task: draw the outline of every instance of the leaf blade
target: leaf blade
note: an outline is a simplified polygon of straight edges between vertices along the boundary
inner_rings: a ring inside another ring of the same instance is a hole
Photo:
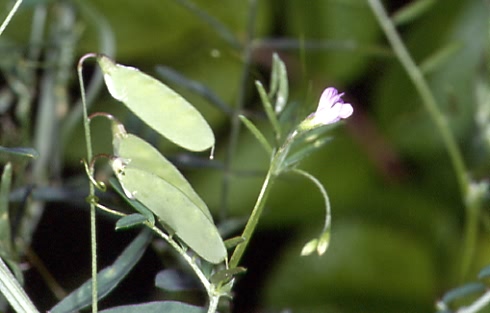
[[[97,55],[97,61],[104,74],[104,79],[110,94],[117,100],[121,101],[136,115],[150,127],[172,142],[190,151],[202,151],[210,148],[215,144],[214,134],[202,115],[186,100],[163,83],[135,68],[118,64],[104,55]]]

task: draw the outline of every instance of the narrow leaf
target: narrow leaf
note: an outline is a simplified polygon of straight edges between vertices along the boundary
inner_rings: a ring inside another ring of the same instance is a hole
[[[115,229],[117,230],[129,228],[139,225],[140,225],[148,221],[148,220],[144,215],[136,213],[122,217],[116,222],[116,226]]]
[[[269,143],[265,137],[258,129],[249,119],[242,115],[238,115],[240,119],[248,129],[256,138],[262,146],[268,155],[272,155],[272,148]]]
[[[289,94],[289,90],[287,72],[286,66],[276,53],[273,56],[273,67],[277,68],[272,71],[275,72],[278,80],[277,91],[275,95],[276,102],[275,103],[275,110],[276,114],[280,114],[283,110],[287,102]]]
[[[11,163],[7,163],[4,167],[3,172],[0,183],[0,256],[8,256],[12,252],[11,245],[11,232],[9,216],[9,197],[11,185],[12,173],[12,167]]]
[[[111,185],[116,191],[131,207],[144,216],[149,221],[151,225],[155,225],[155,218],[153,212],[150,210],[145,206],[136,200],[128,198],[124,192],[121,185],[118,180],[112,177],[109,180],[109,181]]]
[[[221,283],[225,283],[231,279],[235,276],[246,272],[246,269],[242,267],[236,267],[234,268],[222,270],[214,274],[210,277],[210,281],[211,283],[216,285]]]
[[[121,168],[117,168],[122,161],[117,162],[113,162],[113,168],[127,195],[139,201],[152,211],[167,226],[185,243],[200,256],[209,262],[216,264],[221,262],[227,257],[227,252],[222,239],[215,225],[196,205],[189,197],[179,189],[153,173],[149,172],[133,167],[131,163]]]
[[[169,291],[181,291],[194,290],[199,289],[199,285],[197,281],[191,276],[187,274],[177,270],[173,269],[167,269],[159,272],[155,278],[155,286],[162,289]]]
[[[102,299],[112,291],[126,276],[141,258],[151,240],[152,236],[151,231],[145,228],[131,243],[121,254],[112,265],[105,268],[97,274],[98,290],[98,299]],[[49,311],[52,313],[64,313],[77,311],[89,306],[92,301],[92,280],[90,279],[83,284],[60,302]]]
[[[224,242],[227,249],[231,249],[235,247],[239,244],[245,241],[245,238],[241,236],[238,236],[225,240],[225,242]]]
[[[421,16],[429,10],[436,2],[436,0],[419,0],[417,1],[413,1],[408,4],[404,7],[396,12],[396,13],[392,18],[393,22],[398,26],[400,26],[411,22]]]
[[[123,103],[149,126],[166,138],[178,145],[190,151],[202,151],[211,148],[215,142],[214,134],[202,115],[186,100],[174,91],[159,81],[135,68],[121,65],[103,55],[98,55],[97,60],[104,74],[104,79],[110,94],[116,99]]]
[[[116,156],[128,161],[131,167],[140,169],[154,174],[158,176],[174,187],[178,189],[183,193],[212,221],[212,217],[210,211],[205,203],[194,190],[190,184],[175,166],[170,162],[156,149],[152,145],[140,138],[132,134],[127,134],[121,125],[117,125],[117,127],[113,127],[114,132],[113,147]]]
[[[278,138],[281,136],[281,128],[275,112],[270,102],[269,97],[260,81],[256,81],[255,83],[262,103],[267,116],[273,128],[275,133]]]
[[[9,148],[1,146],[0,147],[0,153],[14,154],[14,155],[32,158],[35,159],[39,157],[39,154],[35,149],[27,147],[17,147]]]
[[[421,70],[424,74],[429,74],[440,68],[447,63],[452,56],[460,50],[464,48],[462,45],[456,42],[452,42],[433,53],[419,65]]]
[[[306,145],[297,151],[287,156],[284,165],[285,168],[289,168],[293,166],[301,161],[313,153],[321,148],[325,145],[332,140],[332,137],[324,137],[326,138],[321,138],[311,143]]]
[[[99,312],[101,313],[160,313],[202,313],[206,312],[203,308],[195,306],[180,302],[172,301],[164,301],[162,302],[150,302],[142,304],[128,305],[112,308],[105,310]]]
[[[39,312],[29,298],[21,286],[12,274],[4,262],[2,258],[0,258],[0,292],[10,304],[15,311],[19,313],[39,313]]]

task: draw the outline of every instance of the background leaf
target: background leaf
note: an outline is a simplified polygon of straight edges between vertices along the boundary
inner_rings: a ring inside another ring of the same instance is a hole
[[[101,313],[137,313],[141,312],[150,313],[159,313],[163,312],[168,313],[203,313],[206,311],[199,307],[194,306],[180,302],[172,301],[167,301],[163,302],[151,302],[143,304],[122,306],[101,311]]]
[[[101,299],[109,293],[121,282],[140,259],[149,244],[152,237],[152,233],[148,228],[141,232],[125,250],[121,254],[111,266],[107,267],[98,273],[97,277],[98,287],[98,299]],[[92,280],[90,279],[53,307],[50,311],[54,313],[58,312],[63,313],[77,311],[91,305],[92,297]]]

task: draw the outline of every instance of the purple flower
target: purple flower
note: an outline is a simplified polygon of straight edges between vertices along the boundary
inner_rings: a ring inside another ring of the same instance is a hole
[[[346,119],[353,114],[353,109],[352,105],[348,103],[344,103],[342,99],[343,93],[339,94],[337,89],[333,87],[330,87],[325,89],[320,98],[319,104],[317,110],[308,117],[312,119],[310,122],[313,125],[326,125],[331,124],[337,122],[342,119]]]

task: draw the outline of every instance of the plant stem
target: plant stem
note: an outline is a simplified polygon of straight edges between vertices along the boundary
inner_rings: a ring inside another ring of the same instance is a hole
[[[465,276],[469,269],[475,248],[477,236],[478,217],[480,208],[468,204],[469,184],[469,180],[463,158],[450,129],[449,124],[445,117],[439,109],[437,102],[426,81],[422,73],[411,57],[408,51],[398,33],[379,0],[368,0],[372,10],[392,47],[397,57],[404,68],[419,94],[425,107],[436,126],[441,136],[455,172],[460,192],[465,208],[466,215],[464,232],[465,234],[461,268],[462,279]]]
[[[475,313],[486,307],[490,302],[490,291],[485,292],[483,295],[470,305],[462,308],[455,312],[457,313]]]
[[[96,208],[93,202],[90,200],[90,217],[91,239],[91,247],[92,289],[92,312],[95,313],[98,311],[97,292],[97,253],[96,230]],[[83,120],[87,154],[87,158],[89,163],[93,156],[91,143],[90,122],[88,115],[88,110],[86,104],[84,82],[83,84],[82,67],[83,63],[87,58],[94,57],[93,53],[82,56],[77,66],[80,87],[83,109]],[[92,200],[95,196],[95,191],[93,183],[89,181],[89,196]],[[90,175],[93,176],[94,168],[90,168]]]
[[[274,163],[272,163],[264,181],[259,195],[253,210],[241,236],[244,238],[244,242],[241,243],[237,246],[232,255],[229,264],[230,268],[234,268],[237,267],[252,236],[254,232],[259,220],[270,191],[273,181],[273,175]]]
[[[0,37],[10,22],[22,2],[22,0],[17,0],[13,7],[12,8],[9,13],[0,27]]]

